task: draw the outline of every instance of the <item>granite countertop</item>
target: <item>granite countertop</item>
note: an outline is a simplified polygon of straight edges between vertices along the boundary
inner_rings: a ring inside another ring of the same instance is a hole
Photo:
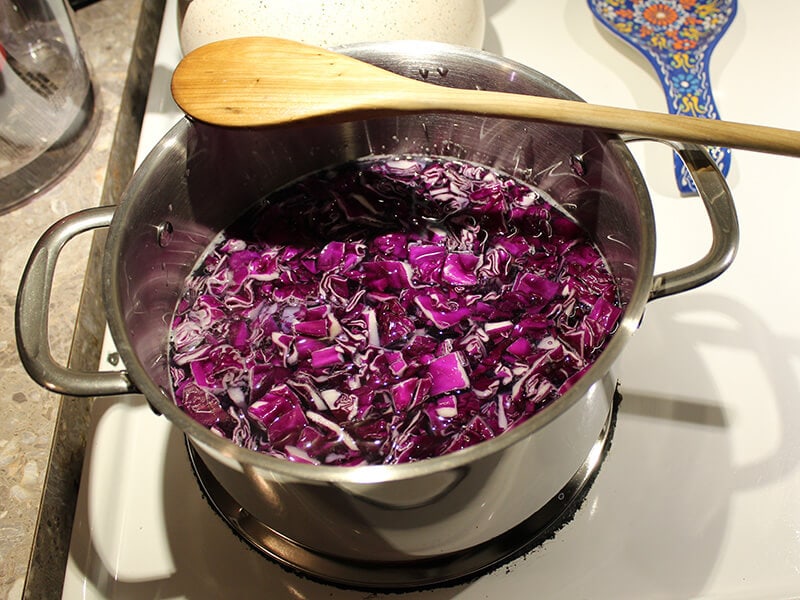
[[[114,203],[131,174],[164,0],[98,0],[75,11],[75,25],[86,57],[91,66],[101,113],[98,132],[86,154],[62,181],[26,204],[0,216],[0,391],[0,599],[30,598],[59,596],[85,439],[85,425],[91,400],[60,397],[39,387],[27,376],[18,358],[14,332],[14,307],[20,275],[35,243],[47,227],[65,215],[87,207]],[[82,235],[66,247],[58,264],[50,308],[50,341],[54,357],[64,364],[90,367],[97,364],[104,325],[95,281],[102,234],[93,241],[92,235]]]

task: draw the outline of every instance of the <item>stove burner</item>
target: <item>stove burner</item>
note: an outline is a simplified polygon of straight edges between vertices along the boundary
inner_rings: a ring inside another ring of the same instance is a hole
[[[311,551],[276,532],[243,509],[216,480],[188,441],[186,445],[193,471],[204,496],[214,511],[234,532],[254,550],[292,572],[328,585],[374,592],[398,592],[466,583],[488,573],[537,548],[571,520],[584,501],[610,448],[621,396],[617,390],[606,424],[584,463],[556,496],[526,520],[500,536],[466,550],[437,557],[399,563],[391,563],[345,560]]]

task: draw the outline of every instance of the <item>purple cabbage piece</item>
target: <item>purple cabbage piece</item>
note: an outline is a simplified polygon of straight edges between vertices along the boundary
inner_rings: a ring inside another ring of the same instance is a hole
[[[621,313],[614,281],[600,255],[583,230],[530,187],[481,166],[446,159],[410,158],[361,161],[308,177],[274,194],[256,213],[249,214],[229,228],[186,282],[186,294],[178,303],[172,325],[170,368],[177,405],[200,423],[240,445],[296,462],[343,466],[414,461],[453,452],[493,438],[518,425],[566,391],[589,368],[616,329]]]

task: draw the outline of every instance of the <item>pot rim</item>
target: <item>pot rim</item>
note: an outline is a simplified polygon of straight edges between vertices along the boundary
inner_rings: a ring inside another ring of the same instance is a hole
[[[135,210],[137,191],[164,151],[185,136],[192,124],[185,116],[160,140],[138,168],[125,191],[110,225],[103,267],[103,292],[107,318],[112,337],[130,377],[153,408],[197,443],[232,461],[298,480],[346,484],[364,484],[406,480],[458,468],[494,455],[528,437],[577,404],[611,370],[630,337],[638,327],[651,291],[655,258],[655,243],[642,244],[636,281],[616,331],[599,357],[565,394],[530,417],[527,421],[495,438],[452,453],[411,463],[346,467],[298,463],[243,448],[213,433],[186,414],[176,405],[169,391],[163,390],[150,378],[134,351],[118,308],[121,304],[116,282],[121,275],[116,248],[130,213]],[[400,41],[351,44],[339,49],[345,53],[392,53],[410,57],[435,54],[447,58],[476,60],[490,63],[500,69],[541,78],[567,98],[582,100],[568,89],[530,67],[485,51],[435,42]],[[607,133],[607,144],[628,172],[637,200],[644,238],[655,240],[655,223],[652,203],[639,168],[622,139]]]

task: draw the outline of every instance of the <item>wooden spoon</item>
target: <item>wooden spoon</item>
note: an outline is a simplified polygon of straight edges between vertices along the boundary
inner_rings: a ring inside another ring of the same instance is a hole
[[[449,88],[407,78],[336,52],[283,39],[263,37],[250,37],[219,41],[198,48],[185,56],[175,70],[172,80],[172,94],[179,107],[188,115],[202,122],[229,127],[262,127],[314,121],[350,121],[378,116],[431,112],[473,114],[559,123],[669,140],[725,146],[800,157],[800,132],[761,126],[596,105],[581,102],[499,92]]]

